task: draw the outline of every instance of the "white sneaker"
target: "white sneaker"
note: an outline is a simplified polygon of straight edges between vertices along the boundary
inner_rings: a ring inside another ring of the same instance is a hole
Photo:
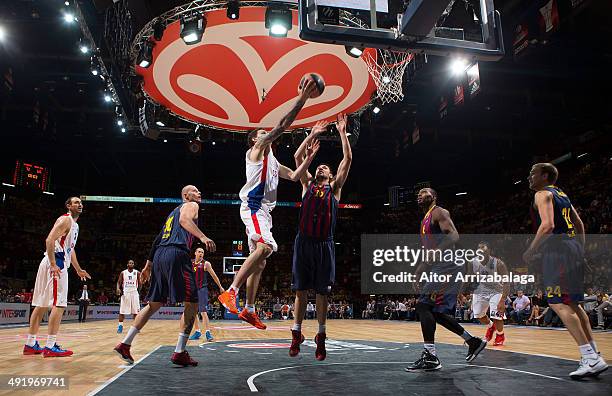
[[[605,361],[600,355],[596,360],[591,359],[586,359],[582,358],[579,365],[578,369],[573,372],[569,374],[572,379],[580,379],[586,377],[592,376],[596,376],[608,369],[608,366]]]

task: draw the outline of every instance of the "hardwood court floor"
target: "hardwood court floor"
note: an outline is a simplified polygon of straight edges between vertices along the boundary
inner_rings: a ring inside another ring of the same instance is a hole
[[[35,393],[29,390],[9,393],[28,395],[55,395],[59,394],[84,395],[97,388],[123,370],[124,364],[111,349],[123,338],[116,333],[117,322],[113,320],[80,323],[63,323],[58,340],[60,346],[74,350],[75,354],[68,358],[43,358],[39,356],[25,356],[21,354],[28,327],[0,329],[0,354],[4,357],[0,363],[0,375],[66,375],[69,381],[69,391],[41,391]],[[419,322],[409,322],[367,320],[329,320],[327,327],[328,338],[343,340],[368,340],[391,341],[414,344],[422,342]],[[569,359],[579,359],[579,354],[573,340],[567,331],[508,327],[506,331],[506,345],[502,347],[491,347],[516,352],[548,355]],[[245,324],[235,321],[211,322],[213,334],[218,340],[244,340],[282,338],[290,338],[290,321],[277,321],[267,322],[268,330],[264,331],[256,330]],[[132,354],[136,361],[160,345],[175,345],[178,333],[178,321],[162,320],[151,320],[137,337],[132,347]],[[603,356],[612,359],[612,332],[595,334],[595,339]],[[462,345],[462,339],[438,326],[436,342]],[[312,338],[317,330],[316,320],[307,320],[302,327],[306,338]],[[474,335],[483,336],[485,327],[477,325],[469,325],[465,328]],[[46,338],[46,326],[41,326],[40,339],[44,344]],[[189,341],[188,348],[193,348],[203,341]],[[126,320],[124,333],[131,326],[131,320]],[[1,395],[10,391],[0,391]]]

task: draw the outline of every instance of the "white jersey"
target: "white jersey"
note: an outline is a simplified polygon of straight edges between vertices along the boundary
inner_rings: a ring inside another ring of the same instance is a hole
[[[66,235],[59,238],[55,241],[54,245],[54,249],[56,261],[56,265],[61,268],[69,269],[71,262],[71,254],[75,247],[78,238],[79,228],[78,223],[74,220],[70,214],[66,214],[63,216],[68,216],[71,221],[71,229]],[[45,251],[45,257],[47,254]]]
[[[138,292],[138,271],[133,269],[131,273],[127,268],[126,270],[122,271],[123,279],[123,293],[125,294],[133,292]]]
[[[256,213],[261,207],[268,211],[273,210],[276,204],[280,164],[274,156],[271,148],[267,155],[264,155],[263,161],[254,162],[249,159],[249,155],[251,148],[246,153],[246,182],[239,194],[242,204],[242,210],[247,208]]]
[[[491,256],[488,262],[485,266],[477,259],[473,259],[473,269],[474,273],[479,273],[479,275],[493,275],[497,273],[497,268],[498,260]],[[483,295],[490,295],[502,293],[503,289],[503,284],[498,282],[480,282],[474,291],[474,294]]]

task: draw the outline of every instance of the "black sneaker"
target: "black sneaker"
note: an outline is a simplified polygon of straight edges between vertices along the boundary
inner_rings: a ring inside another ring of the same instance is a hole
[[[487,342],[477,337],[472,337],[470,340],[466,341],[469,347],[467,356],[466,357],[466,361],[469,362],[473,361],[478,355],[486,346]]]
[[[438,370],[442,368],[442,366],[438,358],[425,349],[420,358],[411,365],[404,370],[408,372],[421,371],[433,371]]]

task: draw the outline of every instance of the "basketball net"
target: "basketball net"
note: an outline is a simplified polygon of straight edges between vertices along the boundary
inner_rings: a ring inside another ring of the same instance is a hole
[[[366,50],[363,54],[363,58],[374,81],[377,87],[377,95],[383,105],[388,103],[401,101],[404,97],[402,85],[405,68],[414,57],[412,53],[387,50],[379,49],[374,50]]]

